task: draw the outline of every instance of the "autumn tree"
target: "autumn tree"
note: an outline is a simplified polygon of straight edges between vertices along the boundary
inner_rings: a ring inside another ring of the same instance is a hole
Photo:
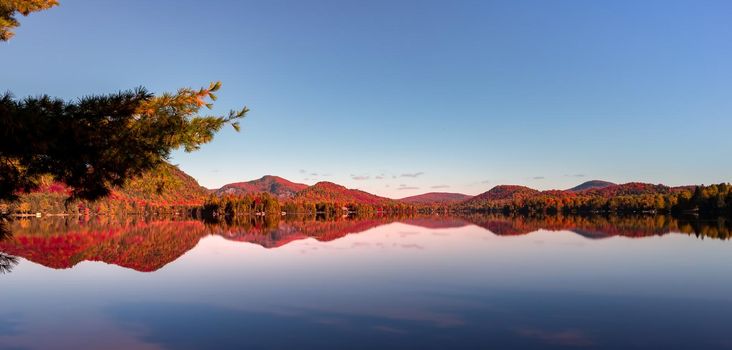
[[[58,5],[58,0],[0,0],[0,41],[9,41],[14,35],[14,29],[20,26],[16,16],[19,14],[26,16],[33,12],[44,10]]]
[[[75,101],[65,101],[47,96],[16,99],[9,93],[0,96],[0,200],[16,199],[16,192],[36,189],[44,177],[63,182],[73,189],[72,198],[97,199],[108,194],[111,186],[122,186],[127,180],[155,167],[168,158],[172,150],[182,148],[189,152],[212,140],[214,134],[226,124],[230,124],[238,131],[238,119],[243,118],[248,111],[246,107],[222,116],[199,115],[203,107],[211,108],[221,83],[217,81],[206,88],[196,90],[188,88],[180,89],[177,93],[155,96],[143,88],[106,95],[88,96]],[[7,41],[14,35],[13,30],[19,26],[16,16],[43,10],[58,5],[58,0],[0,0],[0,41]]]
[[[69,102],[45,96],[16,99],[9,93],[0,97],[0,199],[14,199],[17,192],[37,188],[42,178],[47,175],[72,187],[72,198],[97,199],[108,194],[112,186],[122,186],[127,180],[155,167],[169,158],[171,151],[181,148],[190,153],[211,140],[215,133],[228,124],[239,130],[238,120],[244,117],[248,111],[246,107],[221,116],[199,114],[203,108],[210,108],[222,83],[216,81],[206,88],[196,89],[184,88],[173,94],[154,95],[143,88],[106,95],[90,96]]]

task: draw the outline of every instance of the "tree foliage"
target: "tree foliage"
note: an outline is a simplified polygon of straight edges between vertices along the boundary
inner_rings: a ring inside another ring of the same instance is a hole
[[[21,26],[16,17],[17,13],[26,16],[33,12],[44,10],[58,5],[58,0],[0,0],[0,41],[9,41],[14,35],[14,29]]]
[[[517,213],[635,213],[646,212],[669,213],[697,213],[707,216],[732,216],[732,186],[726,183],[714,184],[706,186],[671,188],[666,186],[637,183],[630,183],[599,189],[594,189],[580,192],[562,191],[537,191],[527,196],[508,195],[501,197],[479,195],[470,200],[454,206],[455,210]]]
[[[43,176],[37,189],[27,193],[20,193],[15,201],[0,201],[0,214],[33,214],[40,213],[47,215],[67,214],[74,215],[104,215],[115,216],[184,213],[190,213],[199,209],[209,195],[209,191],[200,186],[197,181],[173,165],[164,162],[154,168],[128,180],[122,187],[112,187],[109,195],[92,201],[70,199],[71,188],[62,183],[47,180],[50,176]]]
[[[48,174],[56,181],[62,182],[72,188],[72,198],[95,199],[109,194],[111,186],[121,186],[129,179],[155,167],[169,158],[171,151],[180,148],[189,152],[212,140],[215,133],[228,123],[239,131],[238,120],[244,117],[248,111],[246,107],[222,116],[200,115],[202,108],[210,108],[222,83],[216,82],[207,87],[196,90],[188,88],[181,89],[175,94],[154,95],[143,88],[106,95],[89,96],[70,102],[45,96],[16,99],[8,93],[0,97],[0,199],[13,199],[19,191],[30,191],[38,187],[41,177]]]

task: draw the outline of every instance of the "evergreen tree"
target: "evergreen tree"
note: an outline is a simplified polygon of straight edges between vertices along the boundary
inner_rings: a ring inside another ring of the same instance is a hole
[[[108,195],[111,186],[121,186],[129,179],[155,167],[167,160],[172,150],[182,148],[189,153],[212,140],[214,134],[227,123],[239,130],[238,120],[244,117],[248,111],[246,107],[223,116],[203,116],[198,113],[204,107],[212,108],[210,101],[217,99],[215,93],[221,86],[221,82],[214,82],[209,87],[196,90],[188,88],[181,89],[175,94],[153,95],[143,88],[109,95],[91,96],[70,102],[45,96],[16,99],[8,93],[0,98],[0,199],[12,199],[18,191],[27,191],[37,188],[44,175],[51,175],[54,180],[66,183],[73,189],[72,198],[95,199]]]
[[[20,26],[16,16],[18,13],[26,16],[33,12],[44,10],[58,5],[58,0],[0,0],[0,41],[9,41],[14,35],[14,29]]]

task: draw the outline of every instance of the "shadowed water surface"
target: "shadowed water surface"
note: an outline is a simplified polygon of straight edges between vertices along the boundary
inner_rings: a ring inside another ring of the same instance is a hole
[[[632,217],[518,217],[473,215],[457,217],[381,217],[332,219],[294,218],[211,223],[190,219],[110,219],[48,218],[7,222],[9,234],[0,242],[3,294],[0,311],[0,348],[39,349],[59,348],[152,349],[250,348],[393,349],[495,348],[500,349],[619,348],[732,349],[732,336],[727,332],[732,306],[730,223],[726,220],[703,221],[656,216]]]

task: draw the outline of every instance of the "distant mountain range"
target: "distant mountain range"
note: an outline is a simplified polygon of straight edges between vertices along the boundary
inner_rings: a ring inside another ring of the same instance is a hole
[[[268,193],[278,198],[304,202],[348,202],[372,205],[400,203],[418,205],[441,204],[455,204],[459,203],[465,206],[476,205],[487,202],[499,202],[520,201],[541,195],[558,197],[581,195],[589,195],[605,197],[624,195],[664,194],[677,189],[688,189],[689,187],[672,188],[667,186],[641,183],[616,184],[611,182],[599,180],[590,180],[566,190],[555,190],[541,191],[524,186],[514,185],[498,185],[483,193],[473,196],[460,193],[438,192],[431,192],[399,199],[392,199],[375,195],[358,189],[349,189],[343,186],[330,182],[319,182],[311,186],[290,181],[280,177],[268,175],[259,179],[243,182],[228,184],[212,192],[219,195],[230,194],[245,194]]]
[[[83,210],[99,213],[138,213],[151,207],[158,208],[177,206],[201,206],[210,195],[227,196],[268,193],[273,196],[282,204],[306,205],[329,203],[338,207],[350,205],[390,208],[402,208],[406,206],[422,207],[426,206],[439,207],[449,206],[458,209],[500,210],[508,207],[516,211],[519,207],[538,211],[561,207],[566,209],[587,211],[616,209],[638,211],[648,211],[657,208],[669,208],[677,203],[681,192],[685,192],[686,207],[677,207],[683,210],[694,209],[693,205],[688,205],[688,199],[694,191],[694,186],[674,187],[635,182],[620,184],[599,180],[588,181],[566,190],[554,190],[542,191],[519,185],[499,185],[475,196],[458,193],[431,192],[399,199],[386,198],[356,189],[352,189],[330,182],[319,182],[311,186],[290,181],[281,177],[268,175],[256,180],[228,184],[216,190],[206,190],[191,177],[175,166],[166,163],[157,168],[129,181],[125,187],[113,189],[111,196],[100,201],[74,206],[70,210],[64,206],[64,199],[68,197],[69,189],[62,184],[50,182],[34,192],[22,194],[19,202],[7,204],[0,203],[0,211],[31,213],[75,213]],[[629,201],[618,202],[621,197],[635,197]],[[726,197],[713,203],[726,202]],[[667,195],[675,198],[657,198]],[[608,202],[612,198],[616,203]]]
[[[380,205],[400,202],[410,204],[457,203],[472,198],[472,196],[459,193],[432,192],[400,199],[393,199],[379,196],[357,189],[349,189],[343,186],[330,182],[323,181],[310,186],[303,184],[295,183],[280,177],[268,175],[259,179],[243,182],[228,184],[211,192],[220,195],[230,194],[234,195],[264,193],[268,193],[282,199],[290,199],[301,202],[348,202],[372,205]]]

